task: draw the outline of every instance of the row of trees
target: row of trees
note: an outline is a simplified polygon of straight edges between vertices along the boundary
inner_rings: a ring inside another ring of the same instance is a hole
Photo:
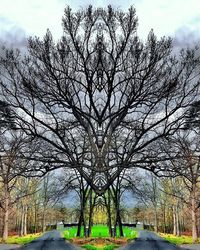
[[[149,226],[157,232],[172,233],[175,235],[179,236],[184,233],[189,234],[192,232],[194,242],[196,240],[198,233],[200,229],[199,224],[200,215],[199,202],[199,193],[196,193],[195,202],[195,207],[192,199],[190,190],[188,188],[188,184],[184,183],[188,181],[182,177],[177,177],[172,179],[166,178],[158,179],[154,176],[147,174],[146,179],[149,181],[143,181],[139,187],[138,191],[134,193],[135,201],[135,208],[129,208],[125,210],[125,214],[122,213],[125,219],[129,222],[133,221],[138,220]]]
[[[3,227],[1,228],[3,240],[6,241],[8,234],[9,228],[21,235],[25,235],[29,232],[45,231],[47,224],[55,223],[56,219],[54,213],[53,215],[55,205],[59,202],[62,197],[67,191],[67,187],[60,185],[59,176],[54,176],[53,174],[49,173],[42,177],[31,177],[25,175],[25,171],[31,162],[18,156],[21,149],[26,141],[18,132],[9,133],[8,130],[0,136],[0,149],[1,153],[0,164],[0,206],[1,224]],[[46,220],[47,213],[51,214]]]

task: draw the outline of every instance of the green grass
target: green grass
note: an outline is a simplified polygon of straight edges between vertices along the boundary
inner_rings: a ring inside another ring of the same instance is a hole
[[[91,237],[95,238],[102,237],[109,237],[109,230],[107,226],[105,225],[94,225],[92,228]],[[136,238],[138,234],[137,231],[134,230],[128,227],[123,227],[124,237],[127,238],[132,239]],[[76,237],[77,227],[73,227],[69,229],[64,231],[63,234],[64,238],[67,239],[71,239],[75,237]],[[84,237],[83,226],[81,229],[81,237]],[[117,233],[116,237],[119,237],[119,228],[117,228]]]
[[[77,227],[71,227],[70,229],[64,230],[63,235],[64,238],[67,239],[71,239],[76,237],[77,229]],[[81,238],[85,236],[84,235],[83,226],[81,229]]]
[[[88,245],[83,245],[82,248],[89,250],[97,250],[98,248],[92,245],[86,244]]]
[[[109,235],[109,230],[107,226],[105,225],[94,225],[92,228],[91,233],[91,237],[97,238],[98,237],[108,237]]]
[[[137,238],[138,234],[138,232],[129,227],[123,227],[123,229],[124,237],[129,239],[133,239]],[[117,237],[119,237],[119,228],[117,228]]]
[[[120,246],[116,245],[112,244],[113,245],[108,245],[103,248],[103,250],[112,250],[119,247]]]
[[[172,243],[177,245],[186,244],[192,244],[192,236],[175,236],[172,234],[168,234],[160,233],[159,235],[166,240]],[[200,243],[200,238],[199,241]]]
[[[8,244],[21,244],[21,245],[29,243],[34,240],[38,238],[40,235],[41,237],[41,233],[36,233],[38,234],[29,234],[25,236],[9,236],[6,242]]]
[[[118,245],[114,245],[114,244],[107,245],[103,247],[95,247],[97,246],[87,244],[87,245],[82,246],[82,248],[89,250],[113,250],[118,247],[120,247]]]

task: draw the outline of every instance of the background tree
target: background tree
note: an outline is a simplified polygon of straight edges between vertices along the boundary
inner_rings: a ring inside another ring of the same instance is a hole
[[[199,153],[199,135],[194,134],[194,131],[190,130],[178,135],[178,137],[175,137],[176,143],[174,143],[176,147],[178,147],[180,152],[181,158],[177,160],[172,160],[172,164],[176,170],[180,177],[181,176],[184,183],[184,190],[182,190],[182,198],[183,200],[191,210],[192,224],[192,228],[193,242],[197,241],[198,234],[197,227],[197,212],[200,207],[199,200],[199,194],[200,196],[199,189],[200,174]],[[184,193],[189,195],[186,196],[185,197]],[[184,195],[184,200],[183,198]]]
[[[21,175],[27,169],[28,161],[20,158],[20,151],[26,144],[26,139],[22,133],[16,133],[8,131],[1,135],[0,146],[0,150],[1,154],[0,159],[0,181],[2,186],[2,190],[0,203],[0,207],[2,208],[4,214],[3,227],[4,225],[3,234],[3,240],[6,241],[8,236],[8,219],[10,210],[13,206],[20,198],[24,196],[24,194],[18,194],[20,195],[12,198],[11,194],[16,187],[17,177]]]

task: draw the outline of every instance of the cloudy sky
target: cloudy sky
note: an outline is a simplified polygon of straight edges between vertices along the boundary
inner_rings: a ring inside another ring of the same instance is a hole
[[[157,36],[169,35],[175,38],[177,44],[183,45],[190,44],[199,40],[200,40],[200,0],[127,0],[120,0],[116,1],[112,0],[81,0],[4,0],[0,0],[0,38],[1,42],[23,46],[26,37],[30,35],[34,35],[42,37],[45,33],[46,29],[49,28],[57,40],[62,33],[61,24],[61,18],[63,14],[63,10],[66,5],[70,5],[73,10],[92,4],[95,6],[99,6],[104,7],[111,4],[117,8],[120,8],[126,11],[130,5],[134,5],[136,8],[137,14],[139,18],[139,34],[144,40],[150,29],[153,28]]]

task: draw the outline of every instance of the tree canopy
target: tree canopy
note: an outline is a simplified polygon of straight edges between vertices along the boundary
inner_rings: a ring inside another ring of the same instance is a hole
[[[138,19],[134,8],[132,6],[127,13],[113,9],[110,5],[107,9],[87,7],[85,10],[74,12],[67,6],[62,20],[63,30],[63,35],[59,41],[55,42],[49,30],[43,39],[30,37],[28,41],[28,50],[25,56],[18,50],[6,50],[0,60],[1,74],[1,99],[7,103],[13,111],[16,127],[30,137],[35,150],[31,156],[31,160],[38,162],[36,170],[46,172],[62,166],[73,168],[77,170],[98,194],[103,194],[125,168],[140,167],[156,172],[166,170],[166,165],[163,169],[159,163],[176,156],[176,151],[166,155],[164,150],[169,138],[178,130],[185,128],[187,110],[194,101],[198,101],[199,93],[199,59],[196,52],[198,48],[182,50],[177,56],[173,52],[172,39],[164,37],[159,40],[151,30],[145,42],[137,36]]]

